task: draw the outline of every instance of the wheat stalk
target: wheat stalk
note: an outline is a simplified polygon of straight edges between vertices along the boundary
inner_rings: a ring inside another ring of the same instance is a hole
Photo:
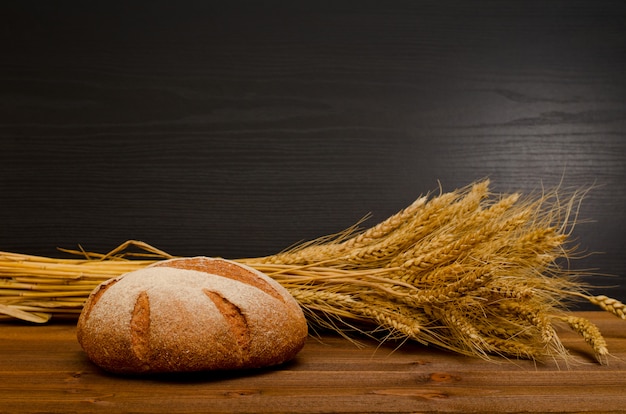
[[[577,272],[562,268],[558,262],[574,255],[567,243],[576,219],[576,208],[583,194],[575,193],[564,199],[556,190],[533,197],[522,198],[520,194],[494,195],[489,192],[487,179],[452,192],[418,198],[414,203],[373,227],[363,230],[357,224],[337,234],[323,237],[266,257],[236,259],[269,275],[286,288],[301,305],[313,329],[330,329],[352,339],[362,333],[378,339],[414,340],[464,354],[488,358],[492,355],[523,358],[568,357],[551,322],[564,322],[584,338],[600,360],[607,355],[606,343],[597,328],[583,318],[564,316],[565,300],[582,298],[622,318],[626,318],[624,304],[608,297],[587,295]],[[82,250],[63,250],[74,257],[65,259],[0,252],[0,315],[38,323],[45,323],[52,317],[76,318],[90,292],[100,283],[110,278],[139,269],[172,256],[145,243],[130,240],[104,255]]]
[[[605,357],[609,354],[606,342],[597,326],[585,318],[574,316],[559,317],[559,319],[565,322],[575,331],[581,335],[584,339],[593,349],[598,359]]]

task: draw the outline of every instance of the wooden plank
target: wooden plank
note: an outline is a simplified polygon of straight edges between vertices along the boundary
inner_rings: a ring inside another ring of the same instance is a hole
[[[294,361],[269,369],[235,372],[216,372],[144,377],[120,377],[103,372],[88,361],[75,339],[75,327],[71,322],[36,326],[13,322],[0,324],[0,412],[168,412],[280,412],[301,413],[324,412],[500,412],[504,411],[621,412],[626,405],[626,323],[606,313],[588,312],[579,315],[592,319],[604,333],[613,356],[607,366],[594,363],[578,336],[564,331],[561,336],[565,345],[575,350],[579,361],[568,366],[554,362],[539,364],[528,361],[483,361],[409,343],[396,350],[393,344],[380,345],[365,341],[366,347],[360,348],[342,338],[326,335],[319,340],[311,338]]]

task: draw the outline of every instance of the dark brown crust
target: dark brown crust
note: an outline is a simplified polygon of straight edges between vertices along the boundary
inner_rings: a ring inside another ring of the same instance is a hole
[[[235,280],[255,287],[280,301],[285,301],[280,293],[275,290],[272,286],[252,272],[239,265],[229,261],[221,259],[211,259],[203,257],[196,257],[192,258],[174,259],[153,265],[155,266],[164,266],[190,270],[202,271]]]

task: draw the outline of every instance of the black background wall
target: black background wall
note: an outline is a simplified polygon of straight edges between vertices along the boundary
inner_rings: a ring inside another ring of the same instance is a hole
[[[371,212],[370,225],[401,209],[420,195],[442,187],[445,192],[489,176],[494,192],[529,192],[560,184],[569,188],[594,188],[586,197],[580,213],[584,220],[573,234],[584,250],[597,253],[572,264],[614,276],[589,278],[606,293],[626,301],[626,260],[624,253],[626,222],[626,4],[622,1],[463,1],[349,2],[317,1],[244,3],[204,1],[119,4],[113,2],[3,1],[2,54],[0,65],[0,250],[57,256],[57,246],[106,252],[127,239],[140,239],[176,255],[211,255],[235,258],[272,254],[296,242],[339,231]]]

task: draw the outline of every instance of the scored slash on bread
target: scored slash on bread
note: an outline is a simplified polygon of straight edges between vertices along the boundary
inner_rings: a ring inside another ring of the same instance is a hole
[[[132,374],[141,373],[198,371],[264,367],[282,363],[293,358],[303,346],[307,336],[306,320],[299,305],[286,289],[264,274],[245,265],[222,259],[197,257],[167,260],[104,282],[91,293],[79,318],[77,329],[78,341],[92,361],[107,371]]]

